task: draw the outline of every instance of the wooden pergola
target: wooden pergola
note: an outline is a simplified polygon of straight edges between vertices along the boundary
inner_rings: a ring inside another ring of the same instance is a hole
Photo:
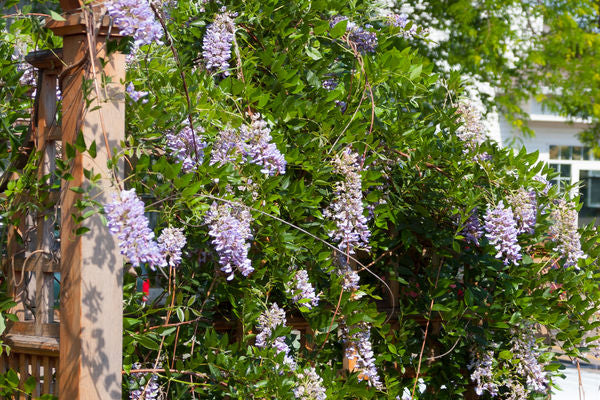
[[[58,395],[60,399],[121,399],[122,341],[122,288],[123,260],[115,240],[96,213],[82,223],[90,230],[83,234],[76,234],[80,224],[74,216],[83,214],[77,203],[82,199],[81,187],[102,204],[107,202],[116,189],[113,185],[113,171],[107,168],[107,162],[124,138],[125,114],[124,87],[125,74],[124,55],[106,52],[106,39],[118,36],[118,30],[112,27],[101,0],[82,7],[83,3],[75,0],[60,0],[65,21],[49,20],[46,27],[63,38],[63,49],[31,53],[25,59],[38,70],[37,95],[25,147],[28,152],[38,152],[38,179],[46,177],[56,169],[56,158],[67,162],[72,179],[60,181],[60,189],[39,200],[44,206],[43,210],[25,210],[20,215],[20,226],[9,226],[7,255],[2,263],[17,305],[13,310],[19,319],[8,326],[5,340],[11,347],[10,357],[4,354],[0,361],[0,373],[10,367],[18,372],[21,386],[31,375],[39,382],[33,394],[33,399],[45,394]],[[67,149],[74,144],[81,132],[87,146],[95,141],[97,152],[93,159],[87,151],[68,158]],[[84,82],[92,82],[91,104],[86,105]],[[87,178],[89,170],[101,175],[101,180],[92,186]],[[59,281],[59,308],[55,307],[55,281]],[[62,90],[62,109],[58,111],[57,86]],[[16,172],[10,179],[19,178]]]

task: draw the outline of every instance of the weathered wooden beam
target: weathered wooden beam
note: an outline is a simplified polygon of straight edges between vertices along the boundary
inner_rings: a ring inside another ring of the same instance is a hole
[[[42,334],[37,334],[33,321],[16,321],[14,322],[9,322],[7,325],[10,334],[17,335],[37,336],[41,338],[52,338],[59,339],[59,323],[48,323],[42,324]]]
[[[46,26],[53,31],[54,33],[60,36],[65,36],[85,34],[86,32],[86,26],[84,17],[80,12],[75,14],[69,14],[65,16],[66,21],[48,20]],[[117,28],[112,26],[109,16],[101,16],[101,23],[99,26],[98,34],[103,35],[117,35],[119,31]]]
[[[59,342],[57,337],[44,337],[31,335],[17,334],[12,334],[12,333],[5,336],[5,341],[11,348],[11,352],[20,352],[30,354],[54,356],[57,357],[59,350]]]
[[[62,49],[57,49],[36,51],[28,53],[25,57],[25,60],[30,64],[36,68],[39,69],[47,70],[47,72],[52,72],[59,73],[63,66],[62,55]]]

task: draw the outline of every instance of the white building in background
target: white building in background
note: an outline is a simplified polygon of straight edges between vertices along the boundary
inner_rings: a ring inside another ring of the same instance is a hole
[[[561,175],[551,181],[562,188],[569,184],[578,184],[578,188],[573,189],[571,195],[581,194],[582,207],[579,213],[579,226],[586,225],[596,219],[596,224],[600,224],[600,157],[595,157],[590,148],[583,144],[577,135],[589,125],[584,121],[572,121],[544,110],[538,102],[533,99],[522,108],[530,114],[530,127],[535,133],[532,137],[525,136],[511,125],[501,116],[497,118],[489,118],[489,136],[503,146],[507,146],[519,149],[524,146],[528,152],[539,151],[540,160],[545,161]]]

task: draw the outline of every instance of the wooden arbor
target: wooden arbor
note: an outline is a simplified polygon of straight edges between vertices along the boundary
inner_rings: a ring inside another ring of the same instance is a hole
[[[115,240],[97,214],[85,219],[84,224],[90,231],[77,235],[79,225],[74,217],[86,212],[77,207],[82,187],[101,203],[107,203],[115,189],[111,184],[114,171],[107,169],[107,162],[124,137],[124,56],[120,54],[107,55],[105,43],[110,30],[101,0],[81,10],[79,1],[61,1],[66,21],[50,21],[47,26],[63,38],[63,50],[30,54],[27,59],[39,72],[36,107],[32,117],[28,149],[38,153],[38,178],[51,179],[58,156],[67,163],[72,179],[60,181],[60,190],[42,195],[45,210],[24,210],[20,216],[20,226],[9,227],[7,257],[2,264],[12,284],[12,291],[17,303],[15,310],[19,320],[7,328],[6,340],[13,348],[10,357],[3,357],[0,368],[13,368],[19,373],[21,385],[32,375],[40,381],[33,395],[56,394],[61,399],[121,399],[122,331],[122,259]],[[97,155],[93,158],[88,153],[67,154],[81,133],[87,146],[95,143]],[[54,280],[60,281],[59,310],[55,309]],[[57,112],[57,81],[62,92],[62,112]],[[86,176],[101,175],[101,181],[91,188]],[[91,81],[92,93],[83,93]],[[86,105],[86,97],[93,100]]]

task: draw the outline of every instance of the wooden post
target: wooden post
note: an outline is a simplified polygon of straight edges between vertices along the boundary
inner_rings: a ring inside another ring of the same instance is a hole
[[[77,236],[74,231],[79,227],[71,216],[82,212],[75,207],[81,195],[70,189],[77,187],[90,188],[84,174],[85,169],[102,176],[98,187],[92,189],[92,196],[101,203],[107,203],[116,189],[112,184],[112,171],[107,168],[107,161],[111,156],[106,144],[114,150],[124,138],[124,120],[125,110],[123,82],[125,78],[124,54],[105,54],[106,35],[109,31],[106,18],[99,22],[103,2],[94,2],[83,10],[72,10],[80,5],[78,1],[61,1],[64,11],[74,11],[65,15],[67,21],[51,21],[46,25],[63,38],[63,60],[66,65],[62,83],[63,99],[62,134],[64,159],[68,144],[74,144],[80,131],[88,148],[95,141],[97,152],[96,157],[79,153],[70,161],[72,180],[63,183],[61,198],[61,255],[60,350],[58,381],[60,399],[102,400],[121,399],[122,337],[122,277],[123,263],[116,240],[102,223],[99,215],[90,216],[82,224],[91,231]],[[87,98],[94,99],[85,109],[84,87],[92,88]],[[100,89],[96,92],[94,82],[95,78]],[[113,36],[118,30],[112,29]]]

